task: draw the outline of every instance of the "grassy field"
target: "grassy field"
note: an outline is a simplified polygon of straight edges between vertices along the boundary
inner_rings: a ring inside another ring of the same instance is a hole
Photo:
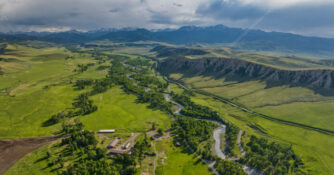
[[[5,74],[0,76],[0,118],[2,122],[0,124],[0,138],[29,137],[51,135],[54,130],[57,129],[57,126],[49,127],[42,127],[42,123],[48,119],[52,115],[66,108],[71,106],[72,100],[77,94],[69,84],[70,78],[77,74],[73,71],[74,65],[82,61],[76,60],[64,60],[66,59],[58,54],[65,52],[63,48],[32,49],[21,46],[10,46],[10,52],[6,52],[6,55],[1,55],[1,57],[10,58],[16,58],[21,61],[17,63],[13,63],[14,67],[19,66],[19,68],[11,72],[5,72]],[[52,60],[43,60],[41,55],[43,55],[47,58],[53,54],[60,58],[52,58]],[[84,58],[82,62],[88,62]],[[24,64],[24,67],[20,67],[20,64]],[[6,64],[1,66],[6,68]]]
[[[316,127],[333,130],[334,126],[334,97],[319,95],[321,94],[316,94],[311,90],[305,88],[297,87],[280,86],[268,88],[264,82],[256,81],[239,82],[233,81],[228,81],[223,78],[221,79],[215,79],[211,77],[205,77],[199,76],[188,78],[181,78],[180,74],[170,76],[176,79],[182,80],[187,85],[192,88],[199,89],[228,99],[235,102],[243,105],[258,112],[277,118]]]
[[[48,89],[42,90],[38,90],[34,92],[15,96],[15,97],[4,96],[0,96],[1,103],[0,104],[0,116],[1,120],[0,125],[0,138],[9,138],[28,137],[32,137],[52,135],[54,131],[58,130],[60,125],[56,125],[47,127],[42,127],[42,123],[49,119],[51,115],[59,112],[68,107],[71,107],[72,99],[76,97],[77,92],[74,92],[72,87],[66,86],[56,86]]]
[[[136,103],[136,96],[123,93],[123,90],[118,87],[115,87],[104,93],[96,95],[92,97],[95,103],[98,107],[97,111],[89,115],[81,117],[79,118],[86,127],[86,129],[95,131],[101,129],[115,129],[121,132],[142,132],[147,130],[151,128],[152,122],[157,123],[157,127],[165,129],[169,127],[171,123],[171,118],[163,112],[156,110],[149,109],[147,104]]]
[[[162,141],[158,141],[156,145],[156,148],[159,153],[158,164],[158,166],[156,170],[156,174],[159,175],[192,175],[196,174],[207,175],[212,175],[213,173],[209,171],[209,167],[192,154],[188,152],[182,151],[184,150],[180,147],[175,147],[172,142],[171,140],[166,140]]]
[[[1,64],[2,70],[6,73],[0,76],[0,88],[1,92],[0,97],[0,139],[10,138],[34,137],[51,135],[60,129],[60,124],[46,127],[42,126],[52,115],[72,106],[73,99],[83,91],[76,91],[71,82],[77,79],[97,79],[105,77],[107,70],[97,70],[98,66],[105,65],[109,65],[108,62],[89,67],[84,73],[75,72],[76,65],[96,62],[93,58],[86,54],[79,54],[73,53],[63,48],[50,48],[36,49],[18,45],[10,45],[5,55],[0,55],[3,58],[15,58],[17,62]],[[157,123],[156,128],[169,129],[172,120],[171,117],[161,111],[148,108],[148,104],[136,103],[137,96],[124,93],[120,87],[114,87],[106,92],[90,97],[98,107],[98,111],[86,116],[79,117],[86,129],[94,131],[101,129],[115,128],[119,132],[125,133],[136,132],[142,132],[151,128],[152,122]],[[45,155],[47,151],[54,152],[58,151],[51,145],[47,145],[27,155],[6,172],[6,174],[48,174],[57,173],[47,168],[47,161],[42,159]],[[69,55],[72,59],[64,59]]]
[[[80,73],[73,71],[78,64],[96,63],[88,54],[81,54],[73,53],[61,47],[57,47],[37,49],[19,45],[9,45],[8,50],[5,55],[0,55],[1,58],[12,58],[20,61],[12,62],[11,67],[15,67],[14,71],[9,71],[7,62],[1,63],[1,67],[5,69],[5,74],[0,76],[0,139],[5,138],[34,137],[52,135],[53,132],[59,129],[60,124],[47,127],[42,126],[43,122],[47,121],[52,115],[72,106],[73,99],[81,92],[73,89],[71,81],[82,78],[98,79],[105,77],[107,70],[97,70],[99,65],[90,66],[87,71]],[[131,128],[130,131],[142,131],[146,129],[151,125],[147,122],[155,122],[159,124],[159,127],[165,128],[170,125],[170,120],[168,116],[159,111],[148,109],[146,104],[139,104],[135,102],[136,96],[124,94],[119,88],[114,88],[105,94],[101,94],[93,97],[95,103],[99,105],[99,110],[95,113],[81,118],[89,130],[95,130],[113,127],[112,128],[122,129]],[[64,59],[69,55],[72,59]],[[106,62],[100,65],[108,65]]]
[[[46,127],[41,126],[50,116],[70,107],[75,97],[81,92],[74,89],[72,82],[77,79],[87,78],[94,79],[102,78],[107,74],[107,70],[97,70],[99,65],[90,66],[87,71],[80,73],[74,71],[78,64],[97,63],[89,54],[80,54],[71,52],[62,47],[48,47],[38,49],[20,45],[9,45],[8,50],[5,55],[0,55],[1,58],[11,59],[10,63],[1,61],[1,70],[6,73],[0,76],[0,139],[9,138],[32,137],[51,135],[60,128],[60,124]],[[269,88],[262,82],[257,81],[239,82],[226,81],[225,79],[215,79],[208,77],[193,77],[181,79],[190,87],[203,90],[215,94],[246,106],[256,111],[278,118],[308,125],[332,130],[334,126],[334,97],[325,97],[304,88],[280,86],[280,87]],[[301,156],[310,174],[334,174],[334,148],[334,136],[323,134],[318,132],[279,123],[261,118],[244,112],[206,96],[198,94],[192,99],[197,103],[211,107],[216,110],[223,116],[249,134],[259,135],[284,144],[291,144],[296,152]],[[147,104],[136,103],[136,96],[124,93],[121,88],[116,86],[103,93],[90,97],[98,107],[97,111],[88,115],[78,117],[87,129],[93,131],[101,129],[116,129],[117,132],[126,133],[147,131],[153,122],[158,124],[157,128],[169,129],[173,119],[162,111],[149,109]],[[203,164],[193,155],[188,152],[184,152],[181,147],[175,147],[170,139],[156,141],[156,148],[159,153],[157,164],[156,174],[162,175],[191,174],[213,174],[208,169],[207,165]],[[27,155],[9,170],[6,174],[44,174],[51,169],[44,169],[47,161],[41,160],[49,149],[53,149],[51,144],[41,148]],[[152,169],[151,163],[155,160],[151,157],[147,159],[147,164],[146,168],[149,173]],[[179,93],[184,91],[172,83],[169,90]],[[135,52],[137,49],[123,49],[118,53]],[[178,79],[182,78],[182,74],[174,74],[173,78]],[[131,56],[133,60],[138,56]],[[106,62],[101,65],[110,65]],[[143,54],[147,50],[143,49]]]

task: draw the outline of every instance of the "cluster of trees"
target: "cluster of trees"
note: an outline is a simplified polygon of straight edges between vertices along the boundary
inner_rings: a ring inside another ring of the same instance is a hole
[[[238,127],[230,123],[227,123],[226,125],[225,142],[226,140],[225,148],[224,152],[229,156],[231,157],[236,155],[233,151],[237,144],[237,138],[239,130]]]
[[[75,120],[74,124],[63,124],[62,132],[65,134],[70,135],[62,140],[62,145],[68,145],[68,149],[71,151],[75,151],[78,150],[83,147],[87,147],[90,146],[95,147],[97,143],[97,139],[95,137],[94,133],[86,130],[83,130],[83,125],[77,120]]]
[[[142,86],[147,87],[154,85],[156,87],[161,88],[159,89],[164,89],[168,87],[168,84],[167,83],[163,83],[155,77],[149,76],[145,76],[144,73],[137,73],[133,75],[132,74],[133,79],[139,82],[138,84]]]
[[[105,166],[107,162],[106,151],[107,150],[96,147],[97,143],[98,143],[94,133],[83,129],[83,125],[77,119],[72,123],[67,123],[62,125],[61,133],[68,136],[63,138],[59,146],[65,146],[65,150],[55,153],[57,155],[53,155],[47,152],[47,157],[49,162],[48,166],[57,166],[59,170],[58,174],[93,174],[98,171],[102,173],[108,171],[109,166]],[[68,161],[67,157],[73,158],[78,156],[78,160],[73,162],[66,162]],[[65,163],[71,163],[67,166],[64,166]],[[103,166],[107,171],[102,170]]]
[[[112,87],[112,80],[108,77],[106,77],[106,78],[94,80],[90,79],[80,79],[75,82],[73,86],[78,90],[82,90],[89,86],[92,86],[92,92],[91,90],[90,95],[94,95],[100,93],[102,93],[106,91],[110,88]]]
[[[87,97],[89,97],[89,93],[82,93],[76,98],[72,104],[73,108],[71,109],[67,109],[56,114],[51,116],[51,118],[43,123],[44,128],[45,127],[53,125],[60,122],[61,121],[65,118],[69,118],[81,115],[86,115],[96,111],[97,110],[97,106],[92,103],[94,102]]]
[[[89,66],[94,66],[94,63],[90,63],[88,64],[81,64],[77,65],[77,69],[76,69],[73,71],[81,72],[81,73],[86,71],[87,70]]]
[[[235,162],[231,161],[229,161],[217,158],[214,166],[217,172],[222,175],[246,175],[246,174],[241,165]]]
[[[162,93],[158,92],[154,91],[156,90],[152,90],[148,92],[143,92],[143,93],[138,95],[138,101],[144,103],[149,103],[151,108],[159,109],[164,111],[171,112],[172,112],[172,104],[168,102],[165,101],[164,96]]]
[[[173,99],[184,106],[185,107],[181,110],[181,114],[187,116],[198,118],[207,119],[211,120],[222,121],[222,119],[218,113],[210,108],[205,106],[199,105],[191,101],[190,97],[188,96],[184,93],[180,95],[172,93],[172,95]]]
[[[279,144],[274,142],[270,142],[266,139],[262,138],[259,138],[255,136],[251,136],[250,141],[247,145],[246,150],[247,153],[245,157],[241,159],[241,162],[247,164],[252,167],[256,168],[260,170],[266,174],[273,174],[277,175],[284,174],[303,174],[303,163],[301,159],[295,154],[291,146],[283,146]]]
[[[79,161],[73,164],[69,165],[66,169],[59,174],[68,175],[85,175],[94,174],[113,175],[119,175],[122,173],[119,173],[119,172],[115,166],[111,166],[109,162],[108,161],[103,159],[98,161],[92,160],[88,160],[80,159]]]
[[[121,62],[113,60],[112,62],[112,66],[109,72],[108,78],[114,83],[122,86],[122,87],[125,92],[134,94],[138,97],[137,101],[143,103],[149,103],[151,108],[163,110],[171,112],[172,104],[165,101],[164,97],[162,92],[168,87],[167,83],[164,83],[157,79],[158,78],[148,76],[141,72],[137,72],[134,70],[130,67],[125,67]],[[128,78],[126,75],[128,75],[133,72],[136,72],[133,76],[133,79]],[[150,91],[145,91],[145,88],[147,88],[150,87]]]
[[[88,98],[89,96],[89,94],[87,93],[82,93],[76,98],[72,104],[73,107],[77,109],[75,113],[77,114],[75,115],[86,115],[96,111],[97,110],[97,106],[95,105],[93,105],[93,101]]]
[[[0,43],[0,54],[4,54],[5,50],[7,46],[7,44]]]
[[[151,145],[147,135],[145,134],[143,139],[136,142],[132,151],[132,156],[136,157],[138,161],[139,164],[141,165],[142,162],[146,156],[155,156],[155,154],[153,150],[151,149]]]
[[[108,78],[106,78],[99,80],[95,80],[93,84],[93,88],[91,92],[91,96],[92,95],[105,92],[110,88],[112,87],[112,83],[111,79],[107,77]]]
[[[86,88],[87,86],[91,86],[93,84],[94,80],[88,79],[79,79],[81,80],[77,80],[74,84],[73,86],[76,87],[77,90],[81,90]]]
[[[147,66],[145,67],[150,67],[153,65],[149,62],[151,61],[146,59],[140,59],[142,58],[138,57],[135,59],[129,59],[127,60],[127,64],[134,66],[138,66],[142,67]]]
[[[109,59],[115,60],[118,61],[128,60],[131,58],[129,56],[119,55],[114,54],[112,55],[107,55]]]
[[[102,65],[100,66],[99,66],[95,69],[98,70],[103,70],[111,68],[109,67],[111,66]]]
[[[212,138],[214,128],[218,126],[217,125],[211,122],[210,122],[203,120],[199,120],[187,117],[178,117],[176,122],[173,123],[172,127],[178,136],[177,139],[182,141],[186,141],[186,144],[193,150],[197,152],[204,158],[208,160],[212,160],[215,158],[214,157],[211,150],[212,146],[212,141],[211,136]]]
[[[83,125],[75,119],[73,124],[63,124],[62,133],[68,135],[68,137],[62,139],[61,145],[67,145],[65,150],[66,154],[63,156],[58,156],[58,157],[63,157],[60,162],[63,162],[59,165],[62,170],[59,174],[68,174],[66,175],[75,174],[121,174],[117,167],[112,165],[110,161],[107,157],[107,150],[103,148],[103,149],[96,147],[97,143],[98,143],[94,133],[83,129]],[[73,157],[76,156],[79,158],[78,160],[73,162],[69,162],[70,164],[65,167],[63,166],[66,155]]]
[[[50,119],[44,122],[43,125],[45,127],[53,125],[60,122],[61,121],[65,118],[69,118],[75,116],[75,113],[71,110],[64,110],[66,111],[62,111],[56,114],[52,115]]]

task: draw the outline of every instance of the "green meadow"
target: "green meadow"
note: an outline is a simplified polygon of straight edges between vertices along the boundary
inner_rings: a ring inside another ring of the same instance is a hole
[[[223,78],[217,79],[210,77],[197,76],[193,77],[184,77],[183,79],[181,74],[174,74],[170,76],[183,82],[188,86],[195,89],[199,89],[219,96],[230,100],[245,106],[256,111],[276,118],[303,124],[324,129],[333,130],[334,126],[334,97],[317,94],[307,88],[283,86],[269,87],[263,82],[259,81],[245,81],[247,82],[230,81]]]
[[[15,138],[26,137],[49,136],[59,129],[60,124],[46,127],[42,126],[51,116],[67,108],[70,108],[74,98],[81,92],[74,89],[72,82],[78,79],[96,79],[103,78],[107,74],[107,70],[97,70],[98,66],[109,64],[105,63],[89,67],[88,70],[82,73],[76,72],[74,70],[78,64],[97,63],[89,54],[81,53],[73,53],[61,47],[57,47],[36,49],[20,45],[9,45],[8,50],[5,55],[0,55],[0,57],[17,59],[9,65],[13,70],[7,69],[9,62],[4,62],[1,66],[5,71],[5,75],[0,75],[0,138]],[[160,111],[149,109],[146,104],[137,104],[135,96],[126,94],[120,89],[115,87],[107,92],[91,97],[100,109],[95,113],[81,118],[88,129],[95,130],[107,128],[115,128],[123,130],[130,128],[128,131],[143,131],[149,128],[151,122],[157,123],[159,127],[166,128],[170,125],[170,117]],[[65,59],[70,55],[71,59]]]
[[[72,106],[73,99],[83,92],[75,89],[72,83],[78,79],[99,79],[105,77],[107,70],[98,69],[99,65],[110,66],[108,62],[98,64],[89,53],[74,53],[63,47],[52,46],[40,48],[36,48],[20,45],[10,44],[6,53],[0,57],[12,60],[8,62],[1,61],[1,70],[6,74],[0,75],[0,139],[47,136],[51,135],[60,128],[60,124],[44,127],[43,123],[49,119],[52,115]],[[268,88],[264,82],[256,81],[239,82],[227,80],[223,78],[217,79],[210,77],[195,76],[186,78],[181,74],[172,74],[172,78],[182,81],[190,88],[202,90],[228,99],[236,103],[244,105],[253,110],[276,118],[330,130],[334,129],[334,97],[323,96],[305,88],[282,86]],[[191,99],[199,104],[208,106],[217,111],[225,118],[249,134],[254,134],[283,144],[290,145],[302,159],[305,164],[306,170],[311,174],[334,174],[334,145],[334,136],[306,129],[271,121],[245,112],[204,95],[197,94]],[[115,129],[120,133],[144,132],[150,129],[153,122],[157,124],[157,128],[169,129],[172,122],[172,117],[159,110],[150,109],[147,104],[138,103],[135,95],[125,93],[119,86],[114,86],[105,92],[89,97],[98,108],[98,110],[88,115],[78,117],[87,130],[94,131],[101,129]],[[194,174],[212,174],[207,166],[192,154],[179,147],[173,146],[172,139],[154,140],[158,154],[156,174],[161,175]],[[47,161],[42,160],[47,151],[58,151],[50,144],[30,153],[8,170],[5,174],[35,174],[56,173],[47,168]],[[116,52],[136,60],[138,56],[125,54],[138,52],[144,54],[148,52],[149,48],[122,48]],[[96,63],[82,73],[75,71],[78,64],[87,64]],[[184,92],[176,84],[170,84],[168,91],[179,93]],[[149,172],[153,170],[151,164],[155,158],[149,157],[146,166]],[[286,62],[298,65],[303,63],[286,58]],[[105,53],[113,56],[114,52],[105,51]],[[263,60],[254,60],[265,64]],[[223,52],[230,52],[228,49]],[[252,57],[248,59],[256,59]],[[270,61],[278,61],[274,59]]]
[[[136,102],[137,97],[131,94],[126,94],[119,87],[115,87],[102,94],[97,94],[91,98],[98,107],[97,111],[86,116],[79,117],[80,119],[87,129],[94,131],[101,129],[115,129],[120,132],[143,132],[151,128],[153,122],[157,124],[157,127],[165,129],[169,128],[171,123],[171,117],[161,111],[157,110],[153,110],[149,108],[147,104],[139,103]]]
[[[192,175],[197,174],[206,175],[210,175],[214,174],[209,170],[209,167],[200,160],[193,154],[187,151],[184,151],[184,148],[180,147],[175,147],[172,142],[171,140],[165,140],[163,141],[157,141],[156,144],[156,148],[159,153],[159,154],[157,162],[158,165],[156,170],[156,174],[159,175]]]
[[[71,107],[72,99],[76,97],[76,92],[74,92],[72,87],[66,86],[58,86],[47,89],[37,90],[33,92],[25,94],[18,95],[14,97],[6,96],[0,96],[1,103],[0,104],[0,116],[1,120],[0,125],[0,138],[9,138],[30,137],[45,136],[52,135],[53,132],[58,130],[60,125],[56,125],[47,127],[42,126],[45,121],[49,119],[52,115],[57,113],[68,107]]]
[[[57,59],[53,58],[52,60],[40,60],[41,55],[49,55],[63,53],[65,49],[61,48],[33,49],[29,52],[30,49],[22,46],[10,46],[13,47],[7,55],[1,55],[1,57],[12,58],[17,58],[21,61],[12,64],[19,67],[15,71],[5,72],[5,74],[0,76],[0,87],[1,91],[0,96],[0,118],[2,122],[0,124],[0,138],[29,137],[51,135],[53,131],[57,130],[58,126],[46,127],[42,127],[43,122],[47,120],[52,115],[66,108],[71,106],[72,100],[77,94],[70,85],[68,85],[71,76],[75,76],[73,69],[78,60],[66,60],[62,55]],[[26,66],[20,68],[20,64],[25,64]],[[7,67],[5,63],[2,67]],[[39,58],[38,61],[34,59]]]

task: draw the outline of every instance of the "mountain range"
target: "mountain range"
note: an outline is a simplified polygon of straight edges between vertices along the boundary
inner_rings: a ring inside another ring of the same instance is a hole
[[[232,28],[222,25],[206,27],[186,26],[173,30],[169,29],[163,30],[132,29],[108,30],[99,30],[87,32],[71,31],[56,33],[46,33],[48,32],[39,33],[35,32],[15,34],[0,34],[0,40],[41,40],[62,43],[81,43],[96,40],[108,39],[112,41],[119,42],[151,41],[164,42],[175,44],[183,44],[187,45],[202,44],[221,44],[233,49],[263,51],[272,52],[297,53],[308,54],[316,56],[334,57],[334,38],[326,38],[303,36],[294,34],[277,32],[267,32],[259,30],[252,30],[237,28]]]

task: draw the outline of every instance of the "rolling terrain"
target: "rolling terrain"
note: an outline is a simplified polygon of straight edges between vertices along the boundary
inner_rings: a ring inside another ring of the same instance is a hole
[[[78,53],[72,52],[62,47],[49,47],[45,44],[43,48],[36,48],[15,44],[6,46],[6,52],[0,56],[3,60],[1,60],[1,67],[4,72],[0,79],[1,89],[1,111],[0,115],[1,121],[1,147],[2,151],[14,150],[18,147],[26,152],[22,151],[18,158],[12,157],[10,164],[1,167],[1,173],[10,174],[58,174],[55,168],[48,168],[48,160],[44,158],[46,152],[53,153],[63,150],[63,147],[56,147],[60,140],[51,142],[51,144],[38,148],[47,143],[39,142],[30,146],[26,144],[22,145],[26,138],[33,140],[43,136],[51,136],[57,133],[62,127],[62,123],[51,125],[48,122],[51,116],[66,109],[71,109],[73,101],[77,95],[86,91],[84,90],[79,90],[73,85],[77,80],[88,79],[103,79],[108,72],[105,67],[110,66],[110,62],[99,63],[88,51],[85,53]],[[80,118],[80,120],[87,130],[93,131],[97,131],[101,129],[112,128],[116,129],[120,133],[119,137],[126,139],[130,137],[131,133],[141,133],[145,132],[151,128],[152,122],[158,127],[164,130],[170,128],[172,120],[167,114],[161,111],[152,109],[146,104],[136,102],[136,96],[125,92],[119,86],[115,86],[108,91],[92,96],[93,103],[97,105],[99,110],[96,112]],[[160,173],[175,174],[193,174],[193,172],[200,172],[203,174],[211,174],[203,163],[195,163],[199,160],[190,153],[183,152],[181,148],[175,148],[170,137],[158,141],[157,149],[163,157],[170,159],[164,164],[157,162],[157,166],[153,169],[153,158],[149,157],[143,161],[142,168],[138,171],[150,174],[157,168]],[[99,146],[103,148],[106,143],[111,140],[114,136],[105,136],[97,138],[101,142]],[[80,73],[78,65],[91,65],[84,71]],[[179,169],[174,169],[181,165],[188,171],[188,173]],[[7,148],[6,142],[11,142],[15,143]],[[11,59],[15,61],[9,62],[3,61],[5,59]],[[8,161],[6,157],[1,157],[1,160]],[[16,154],[9,151],[8,154]],[[161,168],[168,165],[168,168]],[[111,53],[109,57],[114,57]],[[11,165],[18,161],[14,166]],[[174,163],[176,159],[178,164]],[[130,58],[138,58],[134,56]]]
[[[331,119],[331,115],[333,107],[333,71],[329,69],[327,70],[284,70],[275,68],[241,60],[221,58],[188,59],[183,57],[171,58],[165,60],[161,63],[160,70],[175,79],[183,82],[191,87],[211,93],[241,104],[262,113],[282,119],[305,124],[325,129],[331,130],[334,126]]]
[[[83,160],[90,163],[90,157],[98,162],[121,166],[113,157],[96,158],[98,151],[93,154],[82,150],[93,151],[106,148],[107,144],[119,137],[121,141],[119,147],[131,140],[137,143],[133,150],[145,149],[145,156],[141,157],[134,151],[133,157],[136,161],[137,174],[214,174],[209,169],[215,168],[221,172],[223,168],[212,166],[219,161],[221,166],[225,164],[240,171],[241,163],[257,168],[265,172],[289,171],[293,174],[334,174],[334,154],[332,149],[327,149],[334,146],[332,130],[333,126],[333,74],[332,65],[323,60],[310,59],[288,56],[273,56],[263,54],[237,51],[225,48],[205,47],[181,47],[164,43],[152,42],[113,42],[105,40],[78,45],[66,45],[42,42],[28,41],[20,43],[8,43],[0,56],[1,67],[0,84],[1,95],[0,114],[0,139],[16,139],[57,135],[64,130],[68,123],[83,126],[82,131],[93,134],[97,141],[96,145],[90,145],[71,152],[74,156],[68,156],[67,152],[76,146],[64,143],[66,138],[51,143],[33,151],[25,156],[5,172],[5,174],[55,174],[72,170]],[[294,169],[289,166],[284,170],[270,166],[271,170],[261,167],[263,162],[273,164],[269,161],[252,162],[252,153],[261,157],[249,144],[254,137],[277,146],[281,151],[287,149],[293,158],[284,157],[278,167],[285,167],[282,162],[291,161],[298,168]],[[217,128],[215,124],[216,120],[225,124],[228,128],[226,133],[221,136],[224,148],[219,148],[226,154],[232,155],[229,160],[217,159],[212,148],[214,141],[212,132]],[[237,142],[237,136],[245,150],[246,158],[234,160],[235,157],[242,157]],[[95,134],[100,129],[117,129],[115,134]],[[51,160],[58,160],[60,156],[63,163],[52,163],[46,156]],[[79,103],[81,98],[87,98],[83,104]],[[262,117],[257,114],[265,115],[271,118]],[[227,152],[224,147],[232,147]],[[316,128],[328,131],[320,132]],[[76,136],[69,132],[70,137]],[[231,128],[236,130],[231,134]],[[238,136],[239,131],[244,134]],[[166,94],[170,95],[168,100]]]

